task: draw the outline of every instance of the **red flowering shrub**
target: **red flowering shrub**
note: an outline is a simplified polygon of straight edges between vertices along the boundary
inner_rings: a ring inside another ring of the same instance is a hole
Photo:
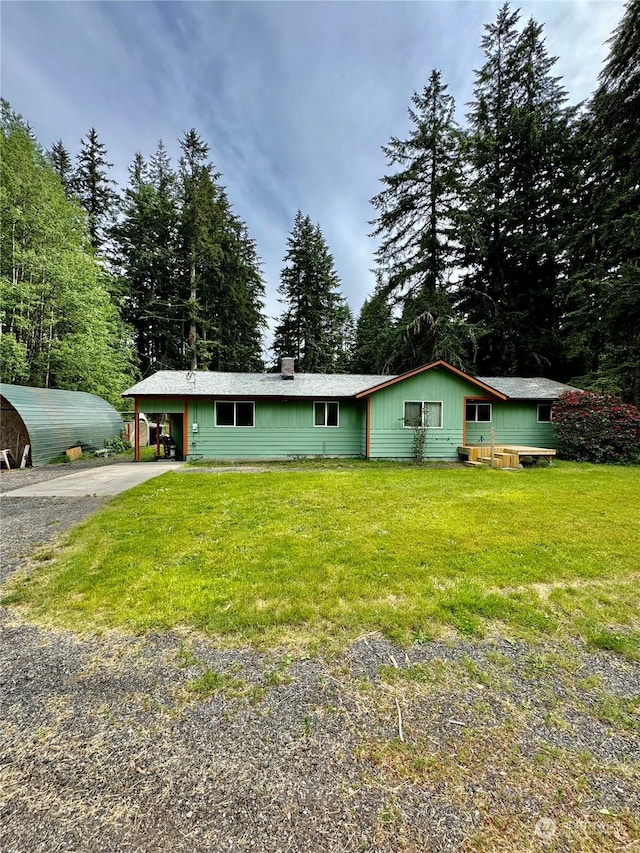
[[[628,404],[623,404],[611,394],[586,392],[566,392],[553,406],[553,421],[558,440],[558,452],[561,457],[569,460],[602,463],[640,463],[640,409]]]

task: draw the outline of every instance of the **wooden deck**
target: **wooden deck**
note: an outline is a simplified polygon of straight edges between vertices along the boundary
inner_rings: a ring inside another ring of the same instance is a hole
[[[533,447],[520,445],[486,444],[459,446],[458,451],[459,458],[470,467],[482,465],[488,465],[499,468],[518,468],[523,465],[523,461],[543,459],[551,464],[556,454],[556,450],[548,448]]]

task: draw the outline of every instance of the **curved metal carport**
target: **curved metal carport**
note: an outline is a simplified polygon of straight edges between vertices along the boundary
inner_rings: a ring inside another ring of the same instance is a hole
[[[101,397],[85,392],[37,388],[0,383],[1,412],[0,423],[0,450],[9,450],[19,465],[26,445],[30,445],[32,465],[41,465],[62,454],[68,448],[79,446],[88,451],[102,448],[106,440],[120,435],[122,431],[122,419],[118,411]]]

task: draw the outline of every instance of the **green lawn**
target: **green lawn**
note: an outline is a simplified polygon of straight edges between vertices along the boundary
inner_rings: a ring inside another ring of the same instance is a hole
[[[24,606],[33,618],[85,630],[113,627],[136,631],[184,626],[208,632],[229,643],[319,643],[379,630],[399,641],[424,640],[452,629],[471,634],[497,630],[508,635],[578,637],[634,658],[640,656],[639,511],[640,469],[560,463],[550,468],[514,472],[366,464],[283,468],[259,473],[168,473],[112,500],[106,508],[73,531],[58,552],[41,552],[41,568],[28,578],[13,582],[5,592],[5,603]]]

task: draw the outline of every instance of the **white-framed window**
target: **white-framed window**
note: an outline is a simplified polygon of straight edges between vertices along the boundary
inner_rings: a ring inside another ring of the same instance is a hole
[[[537,423],[544,423],[551,422],[552,418],[552,403],[539,403],[537,406]]]
[[[443,413],[443,403],[440,401],[404,401],[404,415],[403,424],[405,428],[410,428],[419,427],[433,429],[437,429],[442,428],[443,422],[442,411]]]
[[[314,426],[319,427],[339,427],[339,403],[334,401],[327,401],[325,402],[314,402]]]
[[[492,419],[492,403],[472,402],[466,402],[466,413],[465,418],[467,422],[478,422],[489,423]]]
[[[215,425],[218,427],[254,427],[255,411],[255,404],[251,401],[233,401],[219,400],[215,402]]]

